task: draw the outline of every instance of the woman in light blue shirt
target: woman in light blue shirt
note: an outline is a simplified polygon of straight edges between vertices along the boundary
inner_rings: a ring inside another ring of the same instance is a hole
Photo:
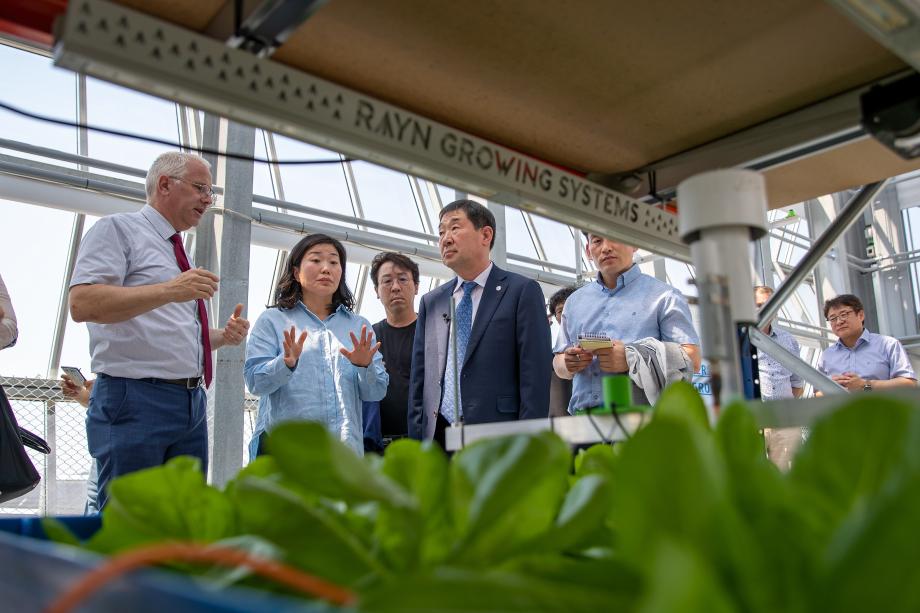
[[[259,317],[253,328],[248,342],[244,370],[246,385],[252,393],[260,396],[258,420],[250,447],[251,458],[264,452],[264,435],[282,421],[307,420],[321,423],[359,455],[363,453],[362,401],[378,401],[386,395],[388,378],[379,349],[380,343],[375,343],[371,322],[353,312],[354,298],[345,281],[346,252],[339,241],[323,234],[313,234],[301,240],[291,251],[286,270],[279,281],[275,293],[275,303]]]

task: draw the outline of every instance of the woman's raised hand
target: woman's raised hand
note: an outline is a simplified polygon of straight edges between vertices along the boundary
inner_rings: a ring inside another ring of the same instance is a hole
[[[298,338],[296,328],[292,326],[289,331],[285,329],[283,346],[284,352],[284,361],[288,368],[293,369],[296,365],[302,352],[305,341],[308,336],[307,329],[303,330]]]
[[[373,345],[374,336],[373,332],[368,333],[367,326],[363,325],[361,331],[361,335],[360,339],[352,332],[350,336],[353,343],[353,347],[351,351],[346,350],[344,347],[340,349],[341,354],[345,356],[353,365],[360,367],[366,367],[370,365],[374,355],[378,350],[381,345],[380,341]]]

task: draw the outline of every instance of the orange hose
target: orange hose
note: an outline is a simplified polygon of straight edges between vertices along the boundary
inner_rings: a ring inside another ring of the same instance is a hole
[[[121,575],[144,566],[170,561],[207,562],[233,567],[244,566],[256,573],[303,593],[318,597],[338,605],[352,604],[357,599],[353,592],[283,564],[254,556],[246,552],[226,547],[194,543],[174,542],[143,547],[113,557],[104,564],[89,572],[47,608],[45,613],[67,613],[109,582]]]

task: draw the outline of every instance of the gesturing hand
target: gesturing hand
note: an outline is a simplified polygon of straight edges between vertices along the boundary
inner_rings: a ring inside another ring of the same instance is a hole
[[[303,349],[304,343],[308,335],[307,329],[303,330],[298,338],[295,327],[293,325],[289,331],[285,329],[283,346],[284,350],[284,361],[287,366],[292,369],[296,366]]]
[[[360,341],[353,332],[350,335],[353,345],[352,351],[348,351],[344,347],[340,349],[341,354],[345,356],[354,365],[360,367],[366,367],[371,363],[373,356],[381,345],[380,341],[372,345],[374,338],[373,332],[368,333],[366,324],[361,329]]]
[[[181,273],[167,283],[172,302],[186,302],[192,300],[212,298],[218,286],[219,276],[203,268],[194,268]]]
[[[241,317],[243,308],[243,304],[237,304],[235,310],[222,331],[222,338],[224,345],[238,345],[246,338],[250,325],[249,321]]]

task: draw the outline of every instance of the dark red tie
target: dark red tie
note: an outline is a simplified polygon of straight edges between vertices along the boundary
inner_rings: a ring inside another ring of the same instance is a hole
[[[211,346],[209,336],[209,329],[207,313],[203,299],[196,299],[197,308],[202,330],[202,341],[204,352],[204,376],[206,388],[209,387],[212,379],[212,363]],[[183,246],[180,235],[176,233],[169,238],[173,244],[175,255],[180,271],[184,272],[190,269],[190,264]]]

